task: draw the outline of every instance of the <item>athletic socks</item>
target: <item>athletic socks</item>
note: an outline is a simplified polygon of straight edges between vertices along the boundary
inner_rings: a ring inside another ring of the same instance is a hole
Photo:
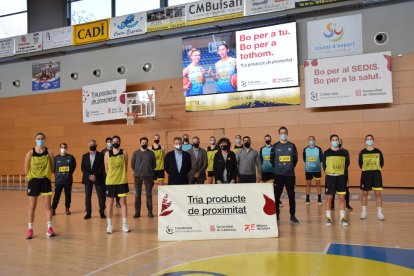
[[[362,206],[362,210],[360,216],[361,219],[365,219],[367,216],[367,206]]]
[[[329,209],[328,211],[324,211],[326,212],[326,216],[327,218],[331,218],[331,212]]]
[[[52,227],[52,221],[48,221],[47,223],[47,227],[48,229]]]
[[[122,218],[122,223],[123,225],[127,224],[127,218]]]
[[[345,210],[341,210],[339,211],[340,215],[340,216],[341,221],[345,216]]]
[[[112,226],[112,219],[111,218],[107,218],[107,224],[108,226]]]
[[[28,223],[28,229],[33,229],[33,223]]]
[[[385,217],[382,212],[382,207],[377,207],[378,213],[378,219],[380,220],[384,220],[385,218]]]

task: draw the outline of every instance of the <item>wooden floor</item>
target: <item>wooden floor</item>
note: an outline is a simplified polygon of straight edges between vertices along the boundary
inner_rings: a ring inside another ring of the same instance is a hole
[[[338,210],[335,213],[335,225],[330,228],[324,226],[324,212],[322,207],[317,205],[314,200],[310,206],[306,206],[301,198],[297,202],[297,216],[301,223],[297,225],[291,225],[288,221],[288,199],[283,199],[285,205],[282,209],[281,220],[279,224],[280,238],[270,239],[195,241],[157,242],[157,218],[151,219],[145,216],[138,219],[133,219],[133,196],[128,196],[129,222],[132,232],[127,234],[120,232],[120,210],[116,209],[114,223],[114,232],[111,236],[105,233],[106,221],[99,218],[95,193],[93,204],[93,218],[87,221],[83,220],[84,212],[84,196],[82,192],[73,193],[72,208],[72,216],[64,215],[62,198],[54,220],[54,229],[58,235],[50,240],[45,237],[46,221],[42,205],[38,204],[34,226],[35,236],[32,240],[24,240],[27,224],[27,211],[28,201],[24,191],[4,191],[0,192],[0,219],[2,223],[0,229],[0,275],[158,275],[163,271],[174,266],[202,259],[235,254],[266,252],[298,252],[323,254],[331,243],[380,246],[385,247],[414,249],[414,202],[403,203],[385,202],[384,207],[385,221],[377,221],[375,202],[369,202],[369,218],[365,221],[359,220],[360,201],[351,201],[355,211],[347,213],[351,225],[345,229],[337,225]],[[414,194],[411,190],[392,190],[388,193],[405,194]],[[231,275],[253,275],[245,269],[245,273],[235,273]],[[188,275],[224,275],[222,274],[184,274]],[[269,271],[273,271],[273,264],[269,263]],[[324,275],[323,270],[313,275]],[[266,274],[275,275],[262,272],[254,275]],[[303,264],[292,263],[298,267]],[[351,193],[360,193],[356,189]],[[185,275],[183,274],[167,274],[171,275]],[[252,262],[251,267],[256,267]]]

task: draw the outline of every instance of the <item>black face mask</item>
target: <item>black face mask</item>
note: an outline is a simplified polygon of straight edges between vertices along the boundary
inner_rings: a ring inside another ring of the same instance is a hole
[[[245,148],[250,148],[251,142],[245,142],[244,145]]]
[[[156,144],[159,144],[160,140],[154,140],[155,145]]]
[[[183,141],[185,143],[189,143],[189,139],[188,138],[184,138]]]
[[[141,148],[145,150],[146,148],[147,150],[148,145],[147,144],[143,144],[142,146],[141,144]]]
[[[96,151],[97,147],[98,146],[94,145],[89,147],[90,151]]]
[[[120,146],[120,144],[118,143],[114,143],[112,144],[113,148],[118,149]]]
[[[221,150],[227,151],[228,149],[228,145],[222,145],[220,146]]]
[[[268,145],[272,144],[271,143],[271,141],[269,140],[265,140],[265,143]]]
[[[341,149],[342,148],[342,144],[338,144],[338,148]]]
[[[193,147],[195,148],[199,148],[199,143],[193,143]]]

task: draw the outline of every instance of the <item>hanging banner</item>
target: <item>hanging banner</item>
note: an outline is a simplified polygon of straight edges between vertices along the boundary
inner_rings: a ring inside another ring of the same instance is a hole
[[[244,92],[228,93],[199,96],[186,97],[186,112],[206,111],[221,110],[264,107],[294,105],[299,105],[301,101],[300,96],[300,87],[294,87],[292,88],[288,88],[268,90],[264,90]]]
[[[311,0],[313,1],[305,0],[296,0],[296,8],[301,8],[317,6],[324,5],[342,2],[349,1],[351,0]]]
[[[275,1],[269,0],[244,0],[245,3],[244,14],[246,16],[265,13],[275,12],[295,8],[295,0],[281,0]]]
[[[152,10],[147,12],[147,31],[150,32],[172,29],[186,26],[185,13],[185,5],[177,5],[179,6],[174,6]]]
[[[13,37],[13,38],[0,39],[0,58],[4,57],[13,56],[15,53],[15,38]]]
[[[114,39],[131,36],[145,34],[146,32],[146,26],[147,16],[146,12],[130,14],[113,18],[110,19],[110,39]]]
[[[104,20],[96,21],[95,22],[76,25],[73,26],[73,44],[78,45],[98,42],[100,41],[104,41],[109,39],[109,18]]]
[[[353,15],[307,22],[308,46],[308,58],[311,59],[332,57],[339,56],[355,55],[363,53],[362,26],[362,17],[361,14]]]
[[[296,22],[236,32],[237,58],[237,87],[238,91],[287,87],[296,86],[299,84],[298,69],[296,31]]]
[[[206,0],[202,1],[194,2],[186,4],[186,15],[187,25],[193,25],[200,24],[222,20],[225,20],[244,16],[243,15],[243,0]]]
[[[171,185],[159,186],[158,195],[158,237],[159,241],[190,240],[222,239],[263,238],[278,237],[278,230],[276,218],[276,208],[274,199],[273,184],[218,184],[216,185]]]
[[[60,88],[60,61],[54,62],[51,61],[47,63],[36,63],[32,65],[32,91],[44,90],[55,89]]]
[[[83,123],[119,119],[126,118],[126,113],[125,94],[122,93],[126,91],[126,79],[122,79],[120,80],[112,81],[108,82],[85,86],[82,88],[83,100]]]
[[[40,51],[42,50],[42,33],[36,32],[38,33],[32,33],[15,37],[15,53],[18,54]]]
[[[306,108],[337,106],[388,103],[392,103],[393,101],[391,59],[391,52],[376,53],[334,58],[307,60],[304,65],[305,77],[305,90]]]
[[[73,42],[73,36],[72,29],[73,31],[72,25],[68,27],[61,28],[45,31],[43,33],[43,50],[62,47],[71,46]]]

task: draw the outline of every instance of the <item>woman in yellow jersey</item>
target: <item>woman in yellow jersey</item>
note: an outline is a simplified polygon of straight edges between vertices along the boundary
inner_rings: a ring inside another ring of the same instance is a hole
[[[117,195],[120,199],[122,218],[122,231],[126,233],[130,232],[127,222],[127,209],[126,196],[128,195],[129,191],[127,175],[128,159],[127,151],[120,149],[121,140],[119,136],[114,136],[112,139],[112,150],[107,151],[104,157],[104,161],[106,173],[106,194],[107,226],[107,233],[112,235],[113,229],[112,222],[114,197]]]
[[[52,220],[51,197],[52,193],[51,180],[51,174],[54,169],[54,157],[52,152],[48,150],[48,148],[44,147],[46,139],[45,133],[37,132],[35,138],[36,146],[27,152],[26,157],[25,155],[24,169],[28,183],[27,194],[29,197],[29,217],[28,230],[26,235],[26,239],[31,239],[33,236],[33,227],[35,210],[36,210],[38,196],[41,195],[44,197],[44,206],[46,210],[47,228],[46,237],[54,237],[55,233],[52,227]]]
[[[151,149],[154,153],[156,158],[156,167],[154,171],[154,180],[158,181],[159,186],[164,184],[165,175],[164,170],[164,158],[165,156],[164,149],[160,144],[160,136],[159,134],[155,134],[153,139],[154,143]]]
[[[218,151],[218,147],[216,144],[216,138],[213,136],[211,136],[210,139],[210,146],[208,146],[206,150],[207,152],[208,165],[207,170],[207,183],[205,184],[213,184],[214,182],[214,174],[213,170],[214,162],[214,157],[215,155]]]

